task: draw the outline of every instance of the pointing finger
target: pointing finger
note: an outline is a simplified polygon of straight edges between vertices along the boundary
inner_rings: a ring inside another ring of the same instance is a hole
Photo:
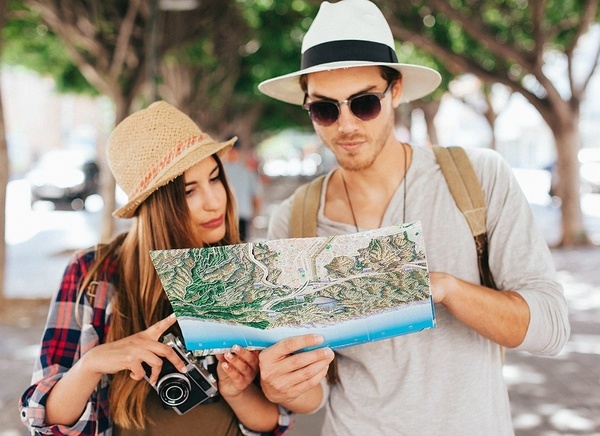
[[[176,316],[173,312],[172,314],[165,318],[159,321],[146,329],[145,332],[151,339],[155,340],[159,340],[163,333],[176,322]]]

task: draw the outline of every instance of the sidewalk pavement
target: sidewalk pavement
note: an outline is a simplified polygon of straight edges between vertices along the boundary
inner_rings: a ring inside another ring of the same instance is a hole
[[[600,246],[583,249],[553,249],[552,253],[569,303],[572,332],[571,337],[564,349],[557,357],[545,358],[507,349],[504,372],[512,405],[513,423],[517,436],[600,435]],[[33,362],[37,353],[48,306],[48,299],[11,299],[3,302],[0,313],[0,436],[16,436],[28,434],[20,421],[17,411],[18,398],[29,383]],[[557,213],[550,208],[533,206],[534,212],[549,243],[555,242],[558,223]],[[297,424],[289,434],[293,436],[310,436],[318,434],[322,416],[317,415],[299,417]],[[288,195],[292,188],[281,186],[273,192],[272,204]],[[600,239],[600,219],[591,218],[590,222],[595,240]],[[265,219],[258,221],[253,235],[258,238],[264,237]]]

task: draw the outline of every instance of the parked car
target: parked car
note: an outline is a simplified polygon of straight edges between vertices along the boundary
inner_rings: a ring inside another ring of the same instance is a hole
[[[97,194],[99,185],[99,166],[91,154],[81,150],[67,149],[56,149],[45,153],[34,165],[28,175],[31,188],[31,203],[40,200],[50,201],[58,205],[59,203],[71,205],[75,209],[83,209],[86,198],[93,194]]]

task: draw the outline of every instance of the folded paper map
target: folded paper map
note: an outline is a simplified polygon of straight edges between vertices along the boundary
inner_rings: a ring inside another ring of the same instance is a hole
[[[339,348],[414,332],[435,327],[435,316],[430,290],[429,277],[420,221],[353,234],[325,237],[272,240],[216,247],[151,251],[150,255],[179,322],[187,348],[197,355],[205,355],[230,349],[234,344],[253,349],[265,348],[284,338],[309,333],[319,333],[325,337],[325,346]]]

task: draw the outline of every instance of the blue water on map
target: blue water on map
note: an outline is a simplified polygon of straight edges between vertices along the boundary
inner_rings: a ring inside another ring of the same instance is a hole
[[[287,337],[313,333],[321,334],[325,338],[323,346],[334,348],[340,348],[411,333],[435,327],[435,316],[432,302],[428,302],[414,304],[391,311],[373,315],[363,318],[322,326],[279,327],[275,329],[263,330],[242,325],[219,323],[187,317],[179,317],[178,321],[188,350],[217,350],[228,349],[237,344],[243,347],[256,348],[265,348]]]

